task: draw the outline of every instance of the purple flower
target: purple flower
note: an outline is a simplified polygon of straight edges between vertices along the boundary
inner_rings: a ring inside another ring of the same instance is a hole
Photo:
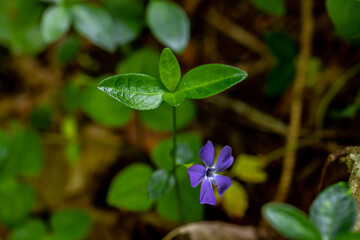
[[[216,201],[215,196],[213,190],[213,185],[217,187],[217,191],[221,197],[232,184],[230,177],[219,175],[216,173],[222,172],[231,166],[234,160],[233,156],[231,154],[232,150],[230,146],[225,146],[221,151],[217,161],[214,166],[214,162],[215,152],[214,147],[211,141],[208,141],[201,149],[199,153],[200,158],[204,163],[206,167],[199,165],[194,165],[187,169],[190,176],[191,187],[196,187],[202,180],[200,195],[200,204],[206,204],[215,205]]]

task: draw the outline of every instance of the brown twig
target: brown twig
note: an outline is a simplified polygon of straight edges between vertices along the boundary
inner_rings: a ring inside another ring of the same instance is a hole
[[[290,124],[288,134],[286,141],[286,153],[283,164],[283,168],[278,189],[275,198],[276,201],[284,201],[287,197],[292,180],[295,163],[295,157],[299,134],[301,126],[302,104],[302,95],[303,91],[312,47],[313,25],[313,18],[312,14],[313,4],[313,0],[301,0],[301,16],[302,20],[301,39],[301,48],[298,63],[297,61],[297,66],[291,106],[290,119]]]

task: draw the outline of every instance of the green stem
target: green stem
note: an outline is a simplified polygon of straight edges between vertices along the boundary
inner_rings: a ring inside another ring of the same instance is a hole
[[[175,189],[177,201],[178,202],[179,216],[181,222],[184,222],[184,218],[182,206],[182,202],[180,193],[180,189],[178,179],[176,175],[176,157],[177,153],[176,130],[176,107],[172,107],[173,117],[173,154],[172,158],[173,167],[172,172],[174,173],[175,181]]]

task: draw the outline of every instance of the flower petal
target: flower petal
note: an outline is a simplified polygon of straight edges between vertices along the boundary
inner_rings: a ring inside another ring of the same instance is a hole
[[[203,204],[215,205],[216,203],[215,195],[214,194],[212,185],[210,180],[206,177],[205,177],[203,181],[201,186],[200,197],[200,203]]]
[[[216,170],[216,172],[221,172],[225,170],[231,166],[234,160],[233,156],[231,154],[232,150],[230,146],[225,146],[221,151],[217,161],[214,166]]]
[[[223,195],[227,189],[231,186],[232,182],[230,178],[228,177],[216,174],[215,175],[212,181],[217,187],[217,191],[221,197]]]
[[[211,141],[208,141],[201,149],[199,153],[199,155],[201,159],[207,167],[211,167],[213,165],[214,161],[215,152],[214,147]]]
[[[205,176],[206,172],[206,168],[204,166],[200,165],[194,165],[188,168],[188,172],[190,177],[191,186],[194,187],[196,187],[202,180]]]

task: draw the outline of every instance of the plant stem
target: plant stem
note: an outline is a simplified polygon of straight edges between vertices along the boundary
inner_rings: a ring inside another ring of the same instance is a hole
[[[176,107],[172,107],[173,117],[173,157],[172,155],[173,168],[172,172],[173,172],[175,179],[175,189],[178,206],[180,223],[181,222],[184,222],[184,217],[183,213],[182,202],[180,193],[180,189],[178,179],[176,175],[176,162],[177,150],[176,131],[177,133],[176,126]]]

